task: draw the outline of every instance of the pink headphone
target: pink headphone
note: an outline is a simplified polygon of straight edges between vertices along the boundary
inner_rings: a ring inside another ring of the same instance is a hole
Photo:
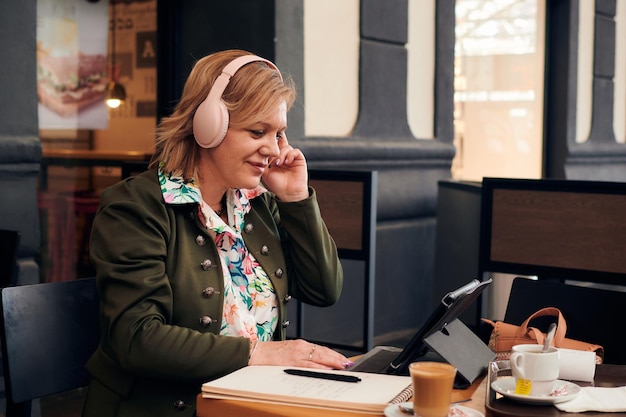
[[[217,146],[221,143],[225,136],[229,125],[229,113],[224,103],[221,98],[232,76],[243,66],[251,62],[260,61],[264,62],[277,71],[282,81],[282,77],[276,65],[270,61],[255,55],[244,55],[233,60],[224,68],[214,83],[205,100],[201,103],[197,109],[193,119],[193,130],[194,136],[198,144],[204,148],[212,148]]]

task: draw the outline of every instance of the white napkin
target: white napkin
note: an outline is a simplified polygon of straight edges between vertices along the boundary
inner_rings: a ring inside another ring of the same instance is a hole
[[[562,380],[581,381],[592,382],[594,378],[596,367],[596,353],[584,351],[559,348],[559,374],[558,378]]]
[[[554,404],[555,407],[562,411],[569,412],[583,412],[588,411],[611,412],[622,412],[626,411],[626,386],[620,387],[582,387],[580,392],[574,399],[565,402]]]

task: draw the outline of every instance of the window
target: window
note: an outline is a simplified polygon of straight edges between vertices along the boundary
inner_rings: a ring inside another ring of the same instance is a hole
[[[542,173],[543,89],[545,0],[456,0],[455,86],[455,144],[457,151],[452,168],[453,177],[465,180],[480,180],[483,176],[540,178]]]

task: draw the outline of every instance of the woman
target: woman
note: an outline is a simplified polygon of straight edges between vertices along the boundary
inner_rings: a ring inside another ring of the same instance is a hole
[[[292,297],[317,306],[333,305],[340,295],[343,277],[335,246],[321,218],[313,189],[307,187],[307,163],[301,151],[290,146],[286,138],[287,112],[294,100],[295,91],[271,62],[237,49],[216,53],[199,60],[191,72],[174,113],[159,124],[155,152],[148,171],[114,185],[103,193],[92,231],[91,259],[97,271],[97,282],[101,300],[101,344],[86,366],[92,375],[83,416],[191,416],[202,383],[247,365],[284,365],[343,370],[352,363],[338,352],[300,340],[285,340],[286,305]]]

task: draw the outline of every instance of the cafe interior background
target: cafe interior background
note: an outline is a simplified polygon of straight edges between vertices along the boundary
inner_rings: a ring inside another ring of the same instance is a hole
[[[41,141],[44,149],[93,149],[105,151],[133,151],[149,153],[154,142],[154,131],[156,123],[156,0],[100,2],[95,3],[73,0],[38,0],[38,59],[44,52],[70,55],[80,53],[105,54],[106,66],[101,80],[99,93],[89,105],[75,113],[64,115],[56,113],[40,101],[38,106]],[[50,167],[48,175],[48,190],[102,188],[119,179],[121,173],[119,168],[114,169],[105,167],[81,168]],[[109,75],[115,72],[117,82],[125,88],[126,100],[117,108],[106,107],[105,98],[105,88]]]
[[[544,25],[547,0],[457,0],[455,4],[454,105],[454,145],[456,152],[450,168],[450,179],[479,182],[484,177],[541,178],[544,147]],[[110,1],[62,0],[38,0],[37,40],[38,58],[53,48],[73,54],[81,53],[85,33],[92,48],[106,52],[107,77],[113,75],[126,90],[126,100],[117,108],[108,108],[104,102],[104,89],[100,99],[71,116],[61,116],[39,102],[39,134],[44,154],[57,150],[89,150],[150,154],[157,120],[157,0],[114,0]],[[304,136],[338,138],[349,136],[358,122],[359,106],[359,0],[304,0],[304,75],[301,81],[306,94],[301,105],[305,111]],[[436,129],[433,105],[435,1],[408,0],[408,38],[407,121],[414,138],[431,138]],[[41,206],[42,247],[39,261],[42,281],[73,279],[93,275],[86,257],[90,209],[83,213]],[[57,165],[46,168],[46,187],[37,190],[42,205],[50,195],[57,205],[68,201],[56,197],[76,193],[97,203],[97,195],[105,187],[120,180],[121,168],[108,166],[74,167]],[[614,112],[615,141],[624,145],[626,112],[626,23],[626,8],[624,2],[617,2],[615,18],[617,30]],[[584,142],[591,128],[590,89],[586,86],[592,71],[589,65],[580,65],[577,127],[576,142]],[[581,63],[593,56],[594,1],[581,1],[579,5]],[[507,297],[494,294],[492,298],[501,300],[489,306],[489,316],[496,318],[503,313]],[[70,252],[70,268],[59,269],[59,262]]]
[[[134,152],[149,155],[153,144],[156,119],[156,0],[96,2],[69,0],[37,0],[37,19],[38,107],[40,135],[44,156],[56,150],[82,150],[113,151],[117,153]],[[40,183],[38,196],[42,213],[42,248],[40,258],[42,281],[68,280],[95,275],[88,259],[88,233],[101,190],[121,179],[121,168],[117,166],[69,166],[49,165],[42,171],[46,178]],[[62,69],[76,69],[76,62],[91,67],[90,91],[84,93],[84,105],[73,102],[55,103],[55,99],[44,95],[50,72],[60,80],[67,76],[53,72]],[[125,98],[119,107],[110,107],[106,102],[108,85],[113,80],[125,90]],[[63,66],[57,60],[68,60],[79,55],[79,60]],[[62,241],[73,245],[61,250]]]

